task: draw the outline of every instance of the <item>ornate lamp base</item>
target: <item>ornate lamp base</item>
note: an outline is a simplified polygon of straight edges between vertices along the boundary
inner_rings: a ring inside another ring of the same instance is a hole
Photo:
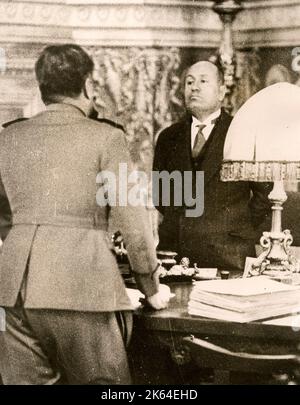
[[[270,232],[264,232],[260,240],[260,243],[264,250],[258,258],[256,263],[252,267],[249,275],[267,275],[273,277],[282,277],[291,275],[293,273],[300,272],[300,263],[290,252],[290,247],[293,241],[293,237],[288,229],[280,233]]]
[[[250,276],[261,275],[266,275],[278,278],[283,278],[292,276],[292,273],[300,273],[300,262],[290,253],[290,247],[293,241],[293,238],[289,230],[282,231],[281,222],[282,205],[286,201],[287,196],[284,190],[282,181],[276,181],[272,191],[268,197],[272,204],[272,227],[271,232],[263,232],[263,235],[260,240],[263,251],[257,259],[256,263],[252,265],[252,269],[250,271]]]

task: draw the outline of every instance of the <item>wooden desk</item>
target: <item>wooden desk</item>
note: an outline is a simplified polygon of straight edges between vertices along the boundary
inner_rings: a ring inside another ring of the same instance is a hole
[[[189,382],[197,383],[197,381],[189,381],[185,379],[195,377],[195,372],[188,372],[189,366],[189,360],[183,351],[182,338],[191,335],[202,338],[225,347],[231,350],[265,354],[280,354],[295,353],[297,345],[300,341],[300,331],[295,331],[289,326],[268,325],[260,321],[248,323],[238,323],[191,316],[187,314],[187,304],[192,286],[191,283],[175,283],[170,285],[171,290],[177,295],[170,302],[169,308],[161,311],[152,312],[141,310],[136,311],[134,315],[134,330],[130,353],[136,379],[136,383],[161,384],[181,384]]]

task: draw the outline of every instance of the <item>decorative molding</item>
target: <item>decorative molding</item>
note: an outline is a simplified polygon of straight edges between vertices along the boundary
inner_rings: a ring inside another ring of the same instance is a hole
[[[128,46],[164,47],[165,46],[218,48],[222,37],[222,25],[218,17],[212,9],[213,1],[167,0],[66,0],[56,1],[38,0],[0,1],[0,42],[22,42],[41,43],[75,41],[81,45],[123,46],[125,41]],[[234,37],[238,48],[254,46],[283,46],[295,45],[300,35],[300,2],[295,0],[255,0],[243,2],[244,10],[238,16],[233,26]]]
[[[79,5],[50,3],[48,4],[38,2],[30,3],[24,1],[22,2],[0,2],[0,22],[2,23],[38,25],[79,28],[77,27],[99,27],[100,23],[102,27],[117,28],[134,28],[145,27],[150,28],[159,27],[164,28],[178,26],[183,29],[196,28],[200,25],[203,29],[213,27],[221,27],[215,14],[210,7],[204,6],[200,3],[192,2],[189,7],[185,6],[164,6],[161,4],[146,4],[129,1],[116,6],[110,2],[106,4],[89,4]]]
[[[237,16],[236,21],[235,27],[236,31],[260,30],[273,29],[279,29],[291,27],[300,27],[300,22],[299,18],[300,10],[300,3],[298,0],[298,4],[273,7],[267,7],[252,9],[246,8]]]
[[[266,29],[262,31],[256,30],[251,30],[235,32],[233,33],[234,43],[236,48],[240,49],[262,47],[269,47],[273,48],[278,47],[286,47],[299,46],[300,42],[300,27],[285,27],[287,28],[275,29]]]
[[[295,5],[299,5],[299,0],[244,0],[243,3],[244,8],[254,9],[263,8],[284,7],[289,7]]]
[[[262,46],[260,47],[275,46],[293,46],[299,44],[300,32],[300,22],[299,18],[300,12],[300,1],[290,0],[259,0],[257,1],[243,1],[244,9],[237,17],[234,26],[234,38],[236,47],[241,48]]]
[[[137,5],[145,5],[143,6],[155,5],[171,7],[192,7],[211,8],[211,7],[213,1],[197,0],[85,0],[67,0],[66,3],[76,5],[94,5],[94,4],[102,6],[105,5],[112,5],[117,6],[126,4]]]
[[[212,2],[185,2],[172,0],[167,2],[147,1],[106,2],[96,3],[77,2],[51,3],[38,1],[0,2],[0,42],[32,42],[30,43],[75,41],[80,44],[91,45],[122,46],[126,37],[126,46],[196,46],[216,47],[220,40],[222,25],[217,16],[211,9]]]
[[[201,48],[217,48],[220,42],[220,31],[210,31],[198,29],[196,30],[191,29],[186,31],[184,35],[182,35],[182,31],[175,28],[172,29],[141,29],[137,30],[133,29],[119,30],[101,30],[97,29],[88,31],[84,29],[78,29],[73,31],[73,38],[75,42],[81,45],[86,46],[92,45],[97,46],[122,47],[126,44],[126,46],[150,47],[157,47],[161,48],[168,47],[193,48],[199,48],[199,44],[201,44]],[[126,40],[123,39],[126,34]]]

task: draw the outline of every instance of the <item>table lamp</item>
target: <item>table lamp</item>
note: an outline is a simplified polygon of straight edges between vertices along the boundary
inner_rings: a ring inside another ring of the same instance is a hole
[[[282,231],[281,219],[282,205],[287,199],[283,181],[300,181],[300,88],[295,85],[283,82],[272,85],[260,91],[251,97],[237,112],[229,128],[224,147],[224,159],[222,164],[221,181],[239,181],[274,182],[274,187],[268,197],[272,205],[272,226],[270,232],[264,232],[260,240],[263,251],[250,271],[250,275],[257,275],[264,274],[275,277],[289,275],[294,272],[299,272],[299,263],[290,253],[290,249],[293,239],[289,230]]]

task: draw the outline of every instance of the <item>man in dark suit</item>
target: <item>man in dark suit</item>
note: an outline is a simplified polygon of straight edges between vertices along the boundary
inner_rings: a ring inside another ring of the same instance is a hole
[[[106,123],[101,123],[87,118],[91,107],[93,62],[84,50],[75,45],[48,46],[37,60],[36,73],[42,97],[47,107],[45,111],[27,120],[10,125],[0,134],[0,198],[9,201],[12,217],[12,227],[4,242],[0,260],[0,306],[6,310],[6,331],[0,334],[0,373],[5,384],[54,384],[62,382],[78,384],[103,384],[130,383],[125,345],[131,334],[131,305],[110,244],[107,232],[109,219],[114,216],[124,237],[137,284],[153,308],[160,309],[167,305],[168,297],[164,296],[154,276],[157,265],[156,255],[145,207],[118,206],[118,186],[115,205],[109,194],[105,206],[96,201],[100,187],[96,182],[99,173],[110,172],[118,178],[119,164],[126,163],[129,171],[132,165],[123,132]]]
[[[220,107],[225,94],[222,71],[215,65],[206,61],[201,61],[191,66],[187,71],[185,77],[184,89],[187,114],[183,120],[163,130],[158,139],[155,150],[153,170],[160,172],[164,170],[170,173],[178,170],[182,175],[185,171],[193,173],[193,191],[195,192],[196,171],[204,171],[204,211],[202,215],[197,217],[186,217],[186,206],[178,206],[171,200],[170,206],[163,206],[161,197],[158,201],[157,208],[163,216],[159,231],[160,240],[158,250],[176,250],[180,256],[187,256],[200,267],[217,267],[221,269],[243,269],[246,256],[255,256],[255,241],[258,235],[255,229],[263,222],[270,211],[270,207],[267,196],[271,189],[270,185],[244,182],[221,182],[220,173],[225,137],[232,118]],[[178,189],[174,189],[173,194],[178,193]]]

